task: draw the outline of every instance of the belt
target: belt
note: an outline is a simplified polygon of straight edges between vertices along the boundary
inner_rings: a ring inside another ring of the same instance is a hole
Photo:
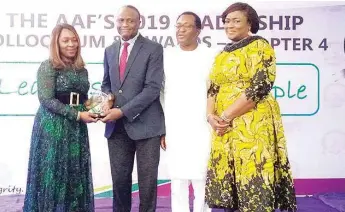
[[[56,93],[54,97],[64,104],[67,104],[71,106],[76,106],[80,104],[84,104],[87,100],[87,95],[74,92],[69,92],[71,93],[65,92],[67,93]]]

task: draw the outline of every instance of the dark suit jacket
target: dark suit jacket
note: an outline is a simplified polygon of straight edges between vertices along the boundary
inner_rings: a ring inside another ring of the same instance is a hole
[[[115,42],[105,49],[104,62],[104,75],[101,88],[104,93],[113,93],[116,97],[116,101],[114,107],[120,108],[124,114],[123,121],[126,132],[131,139],[136,140],[149,138],[165,134],[165,126],[164,115],[160,100],[160,92],[164,75],[163,60],[163,46],[139,35],[136,40],[128,58],[123,83],[119,78],[119,67],[120,41]],[[115,128],[116,122],[106,123],[105,137],[109,138]]]

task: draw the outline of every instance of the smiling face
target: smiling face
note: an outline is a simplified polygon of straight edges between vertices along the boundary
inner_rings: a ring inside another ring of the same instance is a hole
[[[226,17],[224,21],[224,26],[227,37],[231,40],[235,42],[240,40],[248,36],[250,31],[251,26],[245,13],[241,11],[236,11],[229,13]]]
[[[139,15],[137,11],[131,8],[127,7],[124,7],[120,9],[116,22],[117,24],[117,30],[123,40],[128,40],[133,38],[138,32],[138,31],[140,24],[140,19]]]
[[[59,49],[61,57],[67,59],[67,60],[71,60],[76,57],[76,53],[77,55],[79,45],[77,36],[71,31],[67,29],[62,29],[62,30],[58,39]]]
[[[200,29],[197,29],[196,25],[195,27],[195,17],[192,15],[183,15],[179,17],[176,23],[176,36],[178,43],[182,46],[188,46],[193,45],[197,43],[197,39],[200,33]]]

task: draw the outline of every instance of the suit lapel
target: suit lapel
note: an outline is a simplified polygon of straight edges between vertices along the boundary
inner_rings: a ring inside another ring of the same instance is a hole
[[[125,81],[127,76],[134,61],[136,57],[139,52],[140,48],[142,47],[143,41],[142,37],[143,36],[139,35],[130,53],[129,57],[127,61],[126,66],[124,77],[124,80],[122,82],[120,87],[122,86],[124,81]]]
[[[113,60],[113,64],[111,72],[112,77],[113,76],[111,80],[112,81],[116,84],[114,85],[119,88],[121,84],[119,77],[119,59],[120,45],[121,47],[120,42],[117,42],[114,44],[113,53],[111,56],[112,60]]]

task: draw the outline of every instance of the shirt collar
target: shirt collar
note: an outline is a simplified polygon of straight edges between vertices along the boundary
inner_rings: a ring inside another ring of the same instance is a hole
[[[130,44],[128,45],[133,45],[137,39],[140,33],[138,32],[133,38],[128,40],[129,41],[126,41],[122,40],[121,38],[121,45],[125,44],[123,43],[126,42]]]

